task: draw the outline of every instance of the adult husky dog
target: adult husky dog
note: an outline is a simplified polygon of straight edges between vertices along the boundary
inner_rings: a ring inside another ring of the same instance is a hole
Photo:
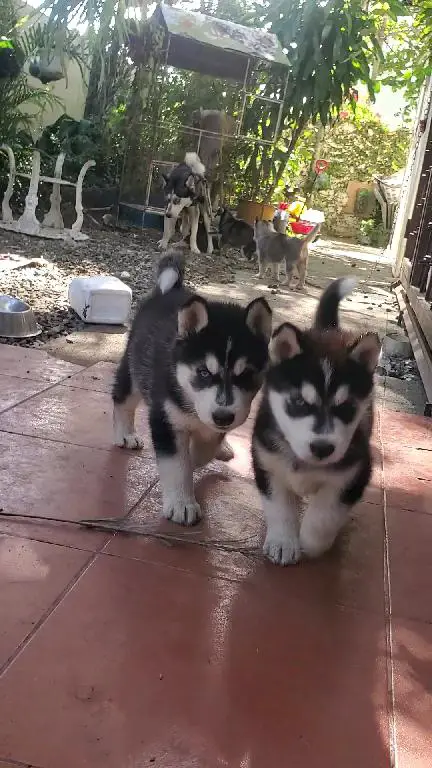
[[[158,244],[159,248],[165,250],[174,234],[178,218],[181,217],[182,223],[181,232],[184,240],[190,233],[190,250],[195,253],[200,253],[197,243],[197,235],[199,223],[201,216],[207,235],[207,253],[211,254],[213,250],[213,243],[210,232],[212,213],[208,184],[205,175],[205,167],[196,153],[190,152],[185,155],[185,161],[174,167],[169,175],[162,174],[165,187],[165,197],[164,232],[163,237]]]
[[[261,386],[268,357],[268,344],[271,332],[271,310],[264,298],[257,298],[244,308],[238,305],[206,300],[183,286],[183,266],[178,253],[163,257],[160,263],[156,287],[139,307],[132,326],[126,350],[117,372],[113,391],[115,444],[138,449],[142,444],[134,429],[134,412],[141,397],[149,405],[149,421],[162,489],[164,517],[184,525],[192,525],[200,519],[201,513],[194,496],[192,473],[194,467],[205,464],[216,457],[226,459],[232,458],[232,450],[223,440],[228,432],[244,422],[249,413],[252,401]]]
[[[298,289],[303,289],[306,280],[309,252],[309,245],[319,232],[320,224],[316,224],[305,238],[288,237],[284,234],[275,231],[274,224],[270,222],[256,220],[254,230],[258,257],[259,271],[257,277],[262,278],[268,266],[271,267],[275,284],[279,282],[281,264],[285,264],[286,276],[285,282],[289,288],[294,268],[297,267],[299,275]]]
[[[253,433],[252,450],[255,478],[261,496],[267,527],[264,552],[274,563],[284,565],[298,561],[302,554],[311,557],[320,555],[330,548],[341,528],[347,520],[352,506],[361,499],[371,475],[370,437],[372,425],[373,375],[380,352],[380,344],[377,334],[371,333],[356,337],[338,328],[338,305],[341,299],[353,289],[355,281],[349,277],[333,281],[324,293],[319,304],[314,327],[305,332],[290,323],[284,323],[274,332],[270,346],[271,361],[266,377],[263,395]],[[300,523],[300,502],[303,497],[308,497],[307,505]]]

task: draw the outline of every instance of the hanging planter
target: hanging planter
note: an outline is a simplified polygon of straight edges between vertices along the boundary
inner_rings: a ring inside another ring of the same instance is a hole
[[[53,82],[60,80],[66,77],[65,43],[67,31],[59,28],[54,34],[52,42],[48,39],[46,46],[40,50],[39,56],[32,61],[29,67],[30,74],[40,80],[44,85]]]

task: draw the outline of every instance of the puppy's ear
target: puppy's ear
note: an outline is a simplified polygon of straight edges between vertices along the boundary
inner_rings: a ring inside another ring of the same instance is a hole
[[[370,373],[373,373],[377,365],[381,349],[381,344],[378,335],[375,333],[370,332],[363,335],[358,339],[350,349],[350,357],[366,367]]]
[[[186,188],[193,191],[195,190],[195,178],[191,173],[186,180],[185,183]]]
[[[289,323],[284,323],[276,329],[271,339],[269,351],[271,360],[277,363],[292,358],[301,353],[302,349],[302,332],[295,326]]]
[[[246,315],[246,324],[255,335],[263,335],[268,344],[271,335],[272,319],[272,311],[265,298],[260,297],[250,302],[245,311]]]
[[[197,295],[193,295],[180,309],[178,313],[178,336],[183,339],[190,334],[197,333],[207,326],[208,322],[208,314],[207,303],[204,299]]]

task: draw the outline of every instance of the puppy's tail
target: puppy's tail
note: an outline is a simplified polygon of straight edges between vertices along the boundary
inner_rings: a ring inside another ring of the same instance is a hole
[[[181,287],[183,283],[185,267],[185,256],[177,251],[172,251],[161,258],[158,264],[157,275],[157,286],[161,293],[165,294],[172,290],[175,287]]]
[[[314,327],[321,330],[333,328],[338,328],[339,324],[338,310],[340,301],[346,296],[353,291],[356,285],[355,278],[344,277],[334,280],[327,288],[322,295],[318,305],[317,311],[315,316]]]
[[[204,165],[201,161],[197,153],[195,152],[186,152],[184,161],[191,169],[192,173],[198,176],[204,176],[206,170]]]
[[[321,227],[321,223],[318,223],[314,225],[314,226],[308,234],[302,240],[303,245],[310,243],[316,236],[319,232]]]

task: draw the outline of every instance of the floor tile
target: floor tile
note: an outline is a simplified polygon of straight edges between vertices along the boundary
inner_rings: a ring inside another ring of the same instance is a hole
[[[394,622],[393,635],[394,684],[397,761],[398,768],[429,768],[432,764],[432,734],[431,723],[432,701],[432,625],[400,620]]]
[[[96,391],[111,393],[115,374],[117,367],[114,363],[106,362],[100,362],[88,368],[83,369],[70,378],[62,381],[62,385],[76,387]]]
[[[432,452],[409,450],[408,447],[398,446],[385,453],[385,460],[384,477],[387,502],[389,506],[432,514]]]
[[[31,349],[26,349],[22,347],[0,344],[0,369],[3,374],[40,381],[48,381],[52,383],[57,382],[76,373],[81,370],[81,366],[50,357],[47,353],[41,350]]]
[[[5,375],[0,375],[0,412],[4,411],[27,399],[40,392],[51,385],[47,382],[42,382]]]
[[[389,544],[389,552],[392,606],[393,615],[406,618],[417,619],[432,622],[432,602],[429,597],[432,583],[432,560],[431,553],[432,531],[432,515],[422,514],[390,507],[387,512]]]
[[[432,449],[432,419],[415,415],[384,410],[381,413],[381,432],[383,441],[385,446],[392,443],[399,445],[405,445],[411,448],[417,448]]]
[[[17,406],[11,411],[0,415],[0,430],[29,435],[80,445],[98,448],[111,449],[113,440],[112,419],[112,401],[108,394],[101,392],[95,392],[73,387],[57,386],[37,396],[27,403]],[[145,411],[141,407],[137,421],[137,427],[145,442],[146,449],[150,447],[150,438]]]
[[[0,534],[0,654],[0,668],[5,663],[74,577],[89,559],[89,553],[39,542],[19,539]]]
[[[0,502],[4,512],[23,513],[73,520],[86,518],[123,516],[140,498],[147,489],[156,479],[152,461],[117,449],[110,451],[96,451],[91,449],[0,432]],[[59,524],[23,522],[12,522],[0,517],[0,530],[97,551],[107,539],[106,533],[87,531]]]
[[[221,464],[200,473],[195,483],[196,496],[204,511],[204,521],[192,529],[186,529],[160,519],[161,500],[159,486],[155,486],[135,509],[130,517],[132,523],[143,526],[149,531],[169,537],[168,541],[139,536],[117,536],[108,543],[107,551],[118,556],[162,563],[183,570],[197,571],[207,576],[216,576],[237,580],[246,580],[265,599],[276,590],[292,600],[309,604],[312,609],[317,605],[347,605],[381,614],[384,609],[384,577],[383,573],[384,525],[382,508],[374,504],[362,503],[356,508],[354,518],[332,552],[315,562],[305,562],[293,567],[281,568],[266,561],[261,554],[264,530],[259,497],[253,483],[235,474]],[[223,546],[234,548],[231,552],[224,551]]]
[[[388,768],[389,762],[384,628],[382,618],[333,607],[313,611],[305,604],[296,609],[280,594],[265,602],[245,585],[199,577],[155,566],[100,555],[4,676],[0,684],[0,736],[4,757],[37,763],[45,768],[144,766],[152,764],[166,768],[241,766],[264,768],[268,765],[316,768]],[[33,706],[38,699],[44,706]]]

